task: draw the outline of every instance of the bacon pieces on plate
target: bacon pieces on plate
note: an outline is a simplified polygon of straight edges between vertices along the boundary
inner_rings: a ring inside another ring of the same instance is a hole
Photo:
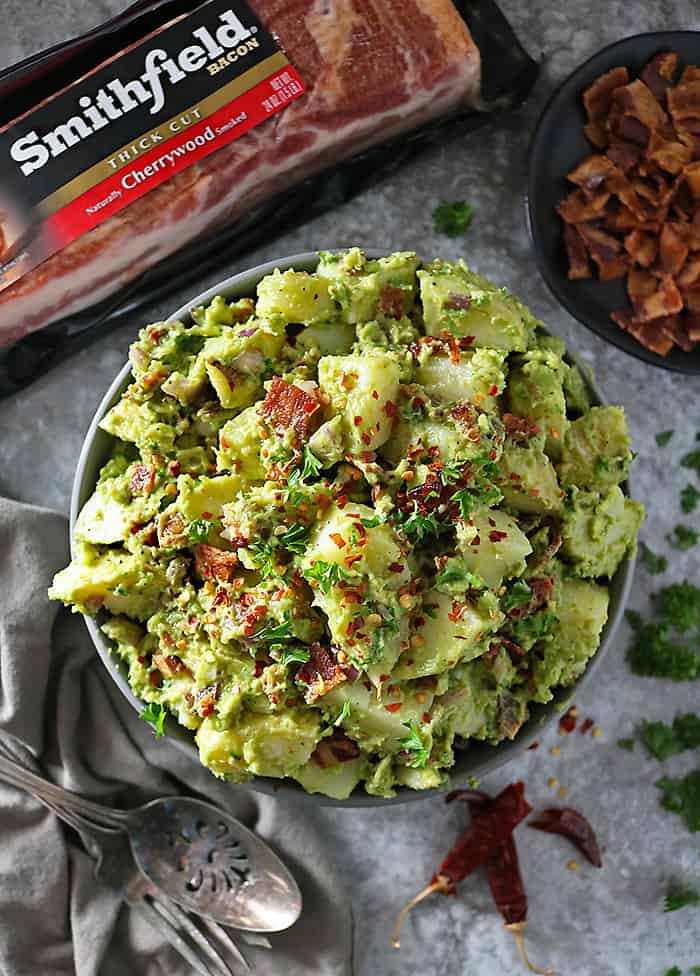
[[[594,150],[567,174],[573,190],[556,206],[564,225],[564,239],[571,281],[597,277],[601,281],[625,278],[631,307],[613,311],[611,319],[650,351],[665,357],[674,347],[690,352],[700,340],[700,66],[681,66],[678,53],[664,50],[650,60],[635,79],[623,65],[598,77],[582,95],[587,121],[584,131]]]

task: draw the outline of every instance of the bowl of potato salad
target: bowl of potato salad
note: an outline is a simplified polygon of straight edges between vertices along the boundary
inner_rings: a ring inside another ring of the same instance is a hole
[[[292,256],[231,277],[163,321],[144,327],[91,424],[79,463],[72,505],[72,562],[55,577],[51,595],[83,614],[103,663],[144,719],[192,752],[218,777],[264,791],[291,790],[327,802],[367,804],[409,799],[467,782],[511,758],[532,742],[603,655],[624,609],[643,508],[628,496],[627,477],[632,455],[623,409],[606,404],[563,346],[514,296],[460,264],[422,260],[409,251],[380,256],[353,249]]]

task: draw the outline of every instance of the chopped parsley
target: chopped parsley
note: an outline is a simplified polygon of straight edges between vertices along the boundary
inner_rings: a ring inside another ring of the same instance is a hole
[[[655,596],[655,603],[660,615],[660,621],[644,621],[637,611],[626,611],[626,618],[635,632],[633,640],[627,651],[627,660],[632,671],[638,675],[665,678],[678,681],[697,679],[700,675],[700,655],[691,645],[679,643],[672,639],[672,631],[684,634],[694,629],[697,636],[700,631],[700,589],[687,582],[664,587]]]
[[[188,530],[188,538],[191,543],[202,543],[207,541],[210,533],[215,526],[215,522],[210,519],[194,519],[190,524]]]
[[[664,587],[657,595],[657,603],[664,620],[670,624],[681,633],[685,633],[694,628],[700,630],[700,589],[687,581]]]
[[[544,611],[518,620],[513,623],[512,629],[515,640],[521,645],[524,641],[532,641],[536,642],[544,637],[549,633],[556,622],[557,618],[552,612]]]
[[[463,201],[443,201],[433,210],[433,224],[434,232],[453,238],[463,235],[467,231],[472,221],[474,212],[471,204]]]
[[[436,577],[436,588],[450,593],[456,584],[461,589],[478,589],[483,588],[484,584],[482,579],[477,575],[468,570],[461,564],[459,560],[454,560],[452,565],[447,565],[440,570]]]
[[[662,791],[661,804],[664,808],[674,812],[681,816],[690,831],[694,833],[700,831],[700,767],[690,772],[683,777],[676,779],[665,777],[656,782],[656,786]]]
[[[640,544],[641,559],[644,567],[649,574],[654,575],[665,572],[668,567],[668,561],[666,557],[658,555],[651,550],[643,541]]]
[[[309,529],[300,523],[294,523],[279,539],[280,543],[282,547],[296,554],[300,555],[304,553],[307,547],[309,533]]]
[[[693,469],[700,475],[700,450],[696,450],[683,456],[680,462],[681,466],[689,469]]]
[[[655,438],[656,442],[659,447],[663,447],[667,445],[670,441],[674,434],[674,430],[671,429],[658,433]]]
[[[283,621],[276,624],[272,623],[267,624],[254,635],[256,640],[263,640],[268,642],[277,641],[289,640],[293,638],[289,611],[285,611]]]
[[[635,742],[634,738],[629,737],[627,738],[621,738],[617,740],[617,746],[622,749],[631,752],[635,749]]]
[[[453,494],[451,500],[455,502],[459,505],[461,517],[466,520],[470,517],[474,509],[478,506],[482,506],[489,507],[499,502],[503,496],[499,489],[493,485],[477,489],[463,488]]]
[[[316,560],[311,566],[303,570],[303,576],[308,580],[315,580],[324,594],[327,594],[332,586],[337,586],[343,580],[351,580],[352,576],[336,563],[331,563],[321,560]]]
[[[399,632],[399,624],[396,618],[396,613],[394,607],[388,606],[384,608],[384,613],[379,613],[383,618],[383,623],[372,630],[371,636],[370,663],[379,659],[385,650],[387,639]]]
[[[422,408],[414,407],[412,403],[408,405],[404,405],[400,410],[400,416],[403,421],[410,424],[421,420],[424,416],[424,412]]]
[[[305,480],[317,477],[322,469],[322,464],[313,453],[308,446],[304,446],[303,465],[300,479]]]
[[[687,906],[694,906],[700,904],[700,894],[694,889],[685,885],[671,885],[666,895],[664,902],[664,912],[670,912],[675,911]]]
[[[404,532],[412,539],[421,542],[429,536],[437,536],[440,531],[440,526],[436,514],[432,513],[425,515],[415,511],[403,522]]]
[[[342,724],[345,720],[349,718],[351,713],[351,704],[349,701],[345,701],[338,715],[333,723],[334,726],[338,726]]]
[[[203,336],[190,333],[183,333],[175,336],[173,342],[176,352],[180,354],[195,354],[200,351],[205,341]]]
[[[269,578],[278,574],[277,565],[275,558],[275,550],[271,543],[263,540],[257,540],[249,544],[249,549],[253,556],[254,561],[259,572],[263,579]]]
[[[514,609],[527,605],[532,598],[532,591],[529,585],[525,580],[517,579],[510,587],[502,598],[501,605],[503,610],[507,613]]]
[[[374,516],[367,518],[361,518],[360,521],[361,525],[366,528],[372,528],[382,524],[382,519],[378,516]]]
[[[282,648],[279,652],[279,663],[286,666],[292,663],[305,663],[309,661],[310,657],[310,653],[308,649],[300,645],[286,648]]]
[[[304,501],[304,492],[301,490],[302,476],[300,469],[294,469],[287,478],[287,485],[285,495],[285,502],[291,505],[295,506]]]
[[[700,499],[700,492],[692,484],[687,484],[682,490],[680,496],[680,505],[683,512],[688,514],[694,511]]]
[[[409,731],[409,735],[399,741],[404,750],[411,753],[412,757],[406,764],[413,768],[424,768],[429,758],[429,751],[422,738],[414,720],[410,720],[406,725]]]
[[[154,703],[152,702],[147,704],[140,714],[139,718],[149,723],[153,728],[155,737],[157,738],[165,736],[164,728],[164,724],[168,711],[166,707],[160,703]]]
[[[668,537],[669,542],[676,548],[682,551],[686,551],[695,546],[698,542],[699,536],[697,531],[683,524],[677,524],[672,532]]]
[[[656,758],[662,761],[673,755],[686,750],[700,747],[700,716],[690,713],[676,717],[671,726],[661,721],[642,723],[640,737],[647,750]]]
[[[443,485],[447,486],[459,480],[461,476],[466,462],[463,460],[456,459],[445,462],[440,469],[439,475]]]

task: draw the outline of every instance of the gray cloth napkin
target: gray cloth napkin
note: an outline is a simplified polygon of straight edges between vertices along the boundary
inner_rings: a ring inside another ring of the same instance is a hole
[[[60,785],[101,802],[128,808],[158,795],[178,792],[179,782],[226,808],[268,840],[293,871],[304,896],[304,912],[292,930],[272,936],[273,950],[245,949],[254,972],[260,976],[344,976],[351,972],[352,930],[350,903],[324,847],[319,823],[311,803],[263,796],[221,782],[166,740],[155,740],[148,725],[140,720],[116,688],[96,654],[81,619],[48,602],[46,591],[53,575],[68,558],[67,524],[63,516],[0,498],[0,735],[12,738],[17,756]],[[5,976],[123,976],[185,976],[191,970],[151,927],[94,877],[94,866],[77,837],[32,797],[0,783],[0,972]]]

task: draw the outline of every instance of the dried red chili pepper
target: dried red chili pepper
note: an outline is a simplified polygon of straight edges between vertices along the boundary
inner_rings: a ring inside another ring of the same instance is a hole
[[[558,834],[570,840],[589,862],[598,868],[602,867],[602,860],[599,845],[594,831],[588,820],[574,808],[550,808],[543,811],[532,820],[528,822],[528,826],[545,832]]]
[[[478,816],[463,832],[446,856],[430,883],[403,908],[397,917],[392,934],[392,943],[396,949],[400,946],[399,931],[404,918],[413,907],[434,892],[450,895],[455,893],[456,885],[488,860],[491,854],[499,848],[501,844],[511,836],[513,830],[532,810],[524,796],[524,783],[518,782],[507,786],[494,800],[488,800]]]
[[[529,961],[524,942],[524,932],[527,920],[528,901],[521,874],[516,844],[512,832],[489,857],[485,864],[487,876],[494,902],[504,920],[505,927],[513,933],[523,962],[531,972],[545,976],[552,976],[556,971],[549,969],[538,969]],[[491,798],[486,793],[476,790],[459,790],[448,794],[446,801],[461,800],[468,802],[471,815],[474,819],[483,816],[485,808]]]

